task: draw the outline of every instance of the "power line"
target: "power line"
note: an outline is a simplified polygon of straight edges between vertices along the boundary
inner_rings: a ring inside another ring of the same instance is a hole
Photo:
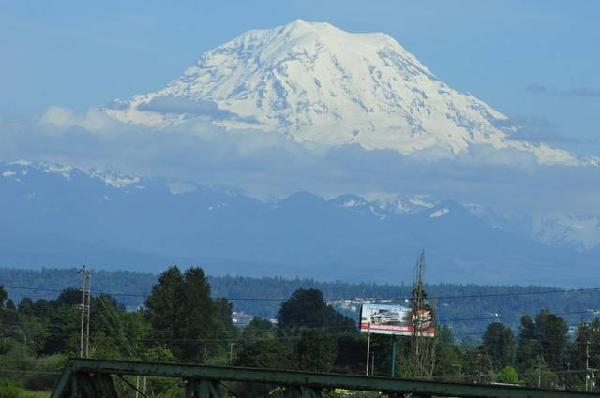
[[[486,293],[480,294],[456,295],[436,296],[432,295],[432,299],[439,300],[470,299],[477,298],[500,297],[513,297],[522,296],[541,295],[565,293],[574,293],[593,292],[600,291],[600,287],[591,287],[593,288],[555,289],[527,292]],[[289,300],[289,297],[283,298],[247,297],[214,297],[214,299],[225,299],[231,301],[252,301],[275,302],[281,302]],[[60,293],[67,289],[79,289],[75,287],[66,287],[61,289],[24,286],[12,286],[5,285],[6,290],[7,289],[33,290],[37,291],[56,292]],[[108,295],[118,297],[130,297],[147,298],[151,294],[103,291],[96,291],[94,296],[103,295]],[[374,297],[360,298],[364,300],[385,301],[403,301],[411,298],[410,297]],[[354,300],[359,297],[346,298],[341,297],[331,301],[335,301]]]

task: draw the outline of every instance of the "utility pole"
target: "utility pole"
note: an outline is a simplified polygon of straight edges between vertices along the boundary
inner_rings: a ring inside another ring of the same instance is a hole
[[[391,360],[390,375],[391,377],[395,377],[396,369],[396,362],[397,342],[397,336],[393,334],[392,339],[392,345]]]
[[[234,347],[236,343],[235,342],[231,342],[230,345],[230,364],[232,367],[234,360]]]
[[[87,358],[89,355],[89,345],[90,323],[91,292],[90,283],[90,274],[84,265],[79,272],[82,274],[82,293],[81,316],[81,325],[80,348],[80,358]]]
[[[590,384],[591,379],[589,363],[590,355],[589,350],[591,342],[588,338],[586,345],[586,367],[585,388],[585,392],[589,391],[588,385]]]
[[[375,352],[373,352],[371,358],[371,376],[374,376],[375,362]]]
[[[541,373],[542,366],[542,359],[540,355],[538,355],[538,364],[537,368],[538,376],[538,389],[542,389],[541,388],[542,371]]]
[[[88,271],[87,278],[87,314],[86,337],[86,346],[85,355],[87,359],[89,356],[89,350],[90,342],[89,344],[90,336],[90,326],[91,304],[91,275]]]

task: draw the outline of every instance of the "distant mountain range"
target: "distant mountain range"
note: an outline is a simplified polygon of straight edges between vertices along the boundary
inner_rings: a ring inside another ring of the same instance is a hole
[[[201,264],[212,274],[272,275],[311,277],[329,280],[389,282],[411,281],[414,259],[422,248],[427,251],[429,282],[472,282],[492,284],[543,284],[563,286],[591,285],[600,275],[600,251],[598,247],[578,251],[570,248],[571,241],[554,242],[562,236],[537,230],[538,235],[550,235],[554,238],[543,244],[524,220],[512,219],[513,225],[505,218],[491,215],[481,207],[419,196],[403,196],[368,199],[353,194],[327,199],[305,192],[299,192],[286,198],[267,201],[254,199],[230,187],[205,187],[197,184],[121,175],[98,171],[85,171],[57,164],[20,161],[0,164],[0,267],[62,267],[86,264],[98,268],[157,272],[172,264]]]

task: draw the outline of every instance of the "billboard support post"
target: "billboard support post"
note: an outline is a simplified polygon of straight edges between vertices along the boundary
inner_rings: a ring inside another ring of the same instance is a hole
[[[395,377],[396,369],[396,362],[397,342],[397,336],[393,334],[392,339],[392,351],[391,360],[390,375],[391,377]]]
[[[369,373],[369,369],[370,353],[370,324],[368,325],[367,344],[367,348],[366,367],[366,374],[368,377]]]

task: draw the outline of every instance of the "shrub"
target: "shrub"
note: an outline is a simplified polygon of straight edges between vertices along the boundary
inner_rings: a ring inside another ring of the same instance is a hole
[[[5,379],[0,379],[0,398],[20,398],[23,391],[19,385],[15,382],[11,380]]]

